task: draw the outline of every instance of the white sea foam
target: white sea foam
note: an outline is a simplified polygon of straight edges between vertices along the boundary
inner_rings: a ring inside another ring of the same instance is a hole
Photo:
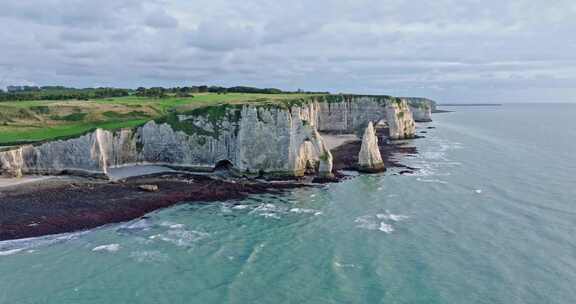
[[[384,232],[388,234],[392,233],[394,230],[395,229],[391,225],[384,222],[381,222],[379,227],[378,230]]]
[[[169,260],[169,256],[159,251],[135,251],[130,254],[130,257],[138,262],[142,263],[147,262],[165,262]]]
[[[220,211],[223,213],[231,213],[232,211],[232,207],[233,207],[231,203],[222,203],[220,206]]]
[[[101,251],[110,252],[115,252],[119,251],[121,246],[118,244],[106,244],[108,245],[104,245],[98,246],[92,249],[93,252],[103,252]]]
[[[91,232],[89,231],[83,231],[81,232],[69,233],[39,237],[22,239],[5,241],[0,242],[0,255],[11,255],[25,250],[29,251],[36,248],[41,247],[45,247],[67,242],[78,239],[81,236]]]
[[[379,225],[379,221],[375,220],[372,215],[364,215],[366,216],[362,216],[355,218],[355,223],[359,224],[355,227],[369,230],[374,230],[378,229]]]
[[[185,225],[177,223],[169,222],[162,222],[160,225],[160,226],[167,227],[171,229],[182,229],[186,226]]]
[[[395,231],[395,230],[390,221],[395,223],[400,222],[409,218],[407,215],[394,214],[387,210],[386,209],[385,213],[379,213],[375,215],[368,215],[360,216],[355,219],[355,223],[357,223],[357,228],[375,231],[380,231],[389,234]]]
[[[18,248],[20,249],[14,249],[2,251],[0,251],[0,256],[7,256],[19,253],[23,251],[24,249],[22,248]]]
[[[417,181],[427,183],[433,183],[444,184],[448,184],[448,182],[438,179],[427,179],[417,178]]]
[[[409,218],[409,216],[403,215],[399,215],[390,213],[388,210],[385,210],[386,213],[384,214],[376,214],[376,218],[383,220],[390,220],[396,222],[402,221]]]
[[[248,205],[236,205],[231,208],[235,210],[241,210],[248,209],[252,206]]]
[[[428,151],[430,152],[424,152],[421,154],[424,159],[433,160],[446,160],[446,156],[445,153],[441,152],[434,152]]]
[[[116,230],[119,232],[128,232],[141,231],[145,231],[151,229],[154,225],[152,221],[152,220],[145,218],[144,219],[140,219],[133,221],[120,225],[118,229]]]
[[[262,204],[255,208],[254,211],[259,212],[275,211],[279,211],[281,208],[276,206],[276,205],[268,203],[264,204]]]
[[[299,208],[293,208],[289,210],[291,211],[289,212],[296,213],[313,214],[317,213],[318,211],[313,209]]]
[[[335,266],[339,268],[355,268],[358,267],[354,264],[343,264],[336,261],[334,262],[334,266]]]
[[[280,219],[280,216],[276,213],[269,212],[265,212],[263,213],[259,213],[260,216],[267,218]]]
[[[208,233],[192,230],[177,229],[173,230],[169,230],[164,233],[153,235],[148,238],[154,240],[158,240],[170,243],[177,246],[182,247],[190,247],[195,243],[210,236],[210,234]]]
[[[250,214],[252,214],[260,216],[267,218],[280,219],[280,215],[287,212],[288,211],[286,207],[279,206],[272,204],[268,203],[264,203],[262,204],[261,204],[250,212]]]

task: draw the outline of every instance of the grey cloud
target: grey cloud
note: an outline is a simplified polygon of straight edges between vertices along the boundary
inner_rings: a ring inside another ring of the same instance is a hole
[[[285,3],[262,0],[194,0],[135,0],[7,0],[0,3],[0,86],[19,83],[60,84],[84,87],[102,84],[121,86],[200,84],[275,86],[288,89],[328,90],[336,92],[374,93],[429,96],[444,101],[483,101],[502,97],[516,101],[531,99],[575,100],[576,68],[576,40],[574,36],[576,7],[571,0],[546,1],[542,0],[478,1],[447,0],[419,2],[403,0],[326,0],[318,1],[296,0]]]
[[[188,34],[188,41],[190,45],[204,49],[218,51],[227,51],[237,49],[253,47],[257,46],[259,39],[259,34],[257,29],[250,25],[234,24],[228,23],[223,20],[206,20],[199,24],[196,30]]]
[[[77,42],[94,42],[99,40],[100,38],[98,34],[98,32],[92,31],[67,30],[64,30],[60,35],[60,39],[64,41]]]
[[[178,27],[178,20],[164,12],[165,11],[157,11],[150,13],[147,17],[145,21],[146,25],[147,25],[154,28],[174,28]]]

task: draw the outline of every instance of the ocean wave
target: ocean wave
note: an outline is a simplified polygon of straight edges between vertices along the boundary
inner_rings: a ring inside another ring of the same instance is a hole
[[[2,251],[0,251],[0,256],[7,256],[19,253],[23,251],[25,249],[19,248],[21,249],[14,249]]]
[[[249,205],[235,205],[231,208],[234,210],[242,210],[251,208],[251,206]]]
[[[290,212],[295,213],[311,214],[315,214],[319,212],[319,211],[314,209],[298,208],[293,208],[289,210]]]
[[[150,230],[154,225],[153,221],[147,218],[143,218],[141,219],[137,219],[137,220],[126,223],[119,226],[116,231],[120,233],[131,233]]]
[[[410,218],[406,215],[394,214],[386,210],[385,213],[379,213],[375,215],[366,215],[355,218],[354,222],[357,223],[356,227],[362,229],[374,231],[380,231],[389,234],[395,231],[394,227],[389,221],[396,223]]]
[[[141,263],[150,262],[166,262],[169,260],[169,256],[159,251],[135,251],[130,254],[130,258],[134,259],[136,261]]]
[[[449,183],[447,182],[442,180],[436,179],[427,179],[417,178],[416,180],[420,182],[429,183],[447,184]]]
[[[167,227],[171,229],[182,229],[186,226],[185,225],[177,223],[169,222],[163,222],[159,224],[161,225],[159,226],[166,227]]]
[[[394,230],[393,226],[384,222],[381,222],[379,227],[378,230],[384,232],[388,234],[392,233]]]
[[[179,247],[190,247],[199,241],[204,239],[210,236],[209,233],[192,230],[178,229],[173,229],[160,234],[156,234],[149,237],[150,240],[158,240],[170,243]]]
[[[435,152],[430,151],[426,152],[422,152],[421,154],[422,158],[430,160],[447,160],[446,157],[446,153],[442,152]]]
[[[405,220],[409,218],[409,216],[404,215],[392,214],[389,210],[385,210],[385,212],[383,215],[382,213],[376,214],[376,218],[383,220],[391,220],[395,222],[397,222]]]
[[[119,244],[109,244],[105,245],[101,245],[93,248],[92,251],[95,252],[109,252],[111,253],[119,251],[121,247]]]
[[[346,264],[340,263],[336,261],[334,261],[334,266],[338,268],[355,268],[358,267],[354,264]]]
[[[86,234],[90,233],[93,230],[88,230],[86,231],[69,233],[30,238],[4,241],[0,242],[0,256],[5,256],[20,253],[24,251],[29,252],[33,252],[32,249],[51,246],[75,240]]]
[[[287,212],[287,208],[282,206],[278,206],[273,204],[268,203],[264,203],[259,205],[251,211],[250,210],[249,214],[253,214],[259,216],[266,217],[264,218],[280,219],[281,217],[280,215]]]
[[[257,215],[267,218],[279,219],[281,218],[279,214],[270,212],[266,212],[262,213],[260,213]]]

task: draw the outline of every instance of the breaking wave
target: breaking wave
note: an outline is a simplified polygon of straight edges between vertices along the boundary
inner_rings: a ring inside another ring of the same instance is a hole
[[[380,231],[389,234],[395,231],[395,227],[391,224],[403,221],[409,218],[407,215],[394,214],[386,210],[385,213],[379,213],[375,215],[367,215],[361,216],[356,218],[354,222],[357,223],[356,227],[362,229],[370,230],[375,231]]]

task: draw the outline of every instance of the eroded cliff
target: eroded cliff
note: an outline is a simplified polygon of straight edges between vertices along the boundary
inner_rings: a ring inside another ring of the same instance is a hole
[[[432,122],[432,112],[435,108],[436,104],[435,102],[429,99],[423,98],[419,98],[409,97],[403,99],[406,99],[413,114],[414,120],[417,122]]]
[[[330,95],[312,97],[279,104],[267,103],[262,104],[254,103],[209,106],[180,113],[175,111],[162,119],[149,122],[139,128],[110,131],[99,129],[73,139],[55,141],[34,145],[27,145],[0,152],[0,172],[6,175],[17,176],[24,174],[85,174],[106,177],[110,168],[136,164],[160,164],[181,169],[210,171],[222,162],[230,163],[237,173],[248,175],[267,175],[300,176],[308,172],[314,172],[323,177],[332,173],[332,156],[324,143],[321,132],[353,133],[373,122],[384,121],[388,126],[391,139],[413,138],[415,132],[414,121],[410,108],[406,100],[385,96]]]

